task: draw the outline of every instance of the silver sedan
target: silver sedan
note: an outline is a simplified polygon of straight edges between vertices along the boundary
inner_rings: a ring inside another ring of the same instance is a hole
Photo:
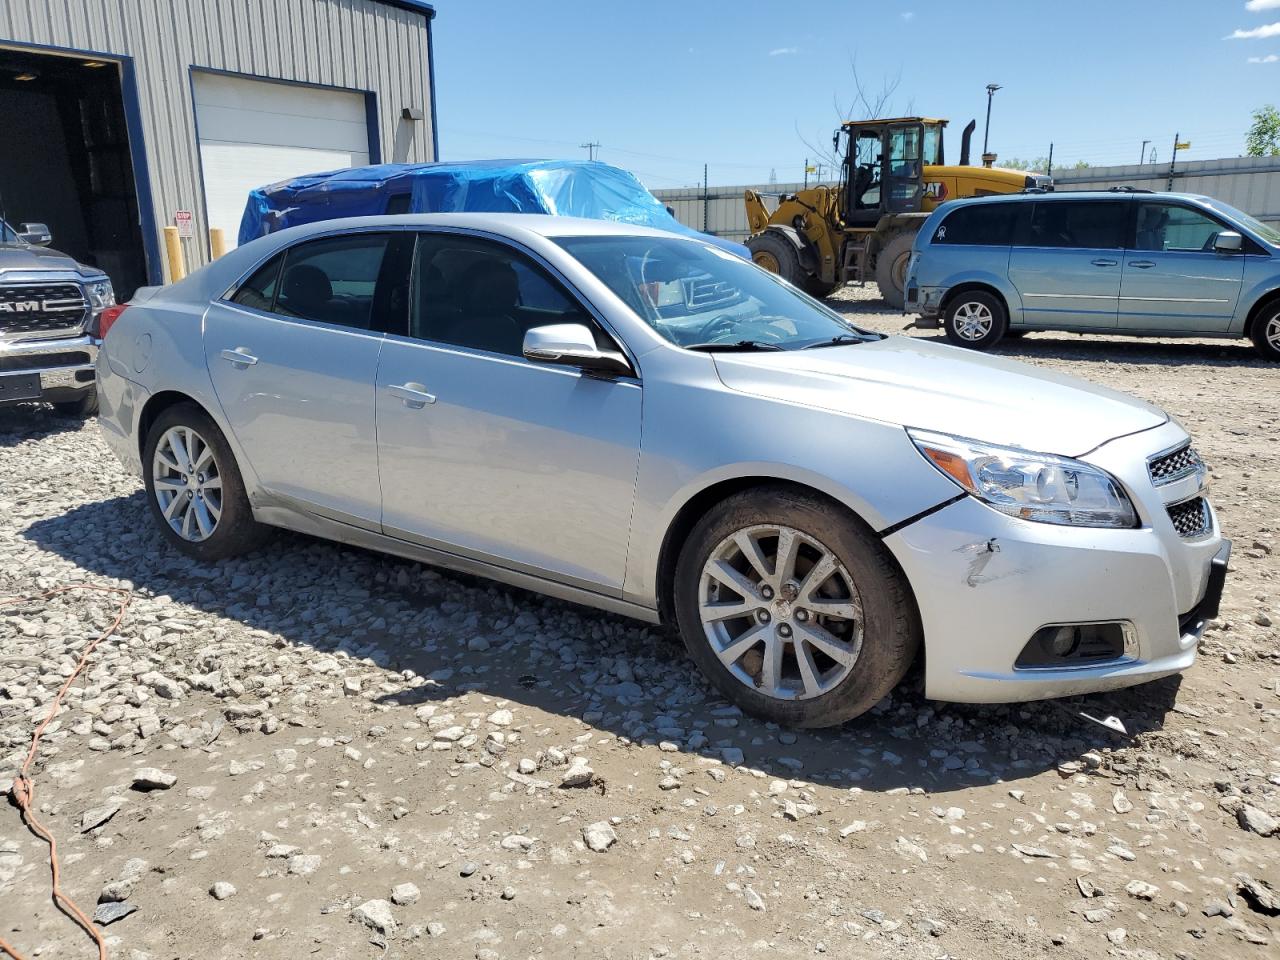
[[[868,710],[897,684],[923,646],[928,697],[985,702],[1040,698],[1128,686],[1189,668],[1206,621],[1216,614],[1229,550],[1205,493],[1207,472],[1181,426],[1147,402],[1011,362],[862,330],[775,277],[705,242],[625,225],[565,218],[476,214],[385,217],[321,222],[253,241],[171,287],[142,290],[107,331],[98,362],[102,428],[120,459],[142,476],[159,531],[176,547],[206,562],[258,547],[276,526],[388,552],[677,628],[692,658],[726,697],[759,716],[804,727],[835,724]]]

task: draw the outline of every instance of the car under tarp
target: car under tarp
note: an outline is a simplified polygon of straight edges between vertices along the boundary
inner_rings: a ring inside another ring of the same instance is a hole
[[[305,175],[251,190],[237,237],[240,244],[292,226],[339,218],[405,213],[471,212],[534,213],[616,221],[695,236],[750,260],[749,250],[742,244],[699,232],[679,222],[630,172],[598,161],[558,160],[487,160],[479,161],[373,165]]]

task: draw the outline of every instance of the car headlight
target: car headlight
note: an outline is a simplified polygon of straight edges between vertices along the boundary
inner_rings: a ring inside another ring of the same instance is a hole
[[[87,282],[85,286],[92,311],[96,313],[103,309],[116,303],[112,284],[109,279],[104,278]]]
[[[1074,459],[1027,452],[932,432],[911,430],[907,431],[924,457],[937,469],[977,499],[1007,515],[1036,522],[1093,527],[1128,528],[1137,526],[1136,510],[1118,482],[1104,471]]]

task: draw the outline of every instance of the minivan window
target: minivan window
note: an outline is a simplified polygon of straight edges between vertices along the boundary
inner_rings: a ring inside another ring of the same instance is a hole
[[[1011,243],[1018,205],[1011,203],[986,203],[960,206],[947,216],[934,231],[933,243],[971,245],[1007,245]]]
[[[1118,249],[1123,247],[1126,229],[1127,201],[1060,200],[1034,203],[1028,230],[1027,245],[1037,247],[1104,249]]]
[[[1216,199],[1206,198],[1205,202],[1228,218],[1242,225],[1271,244],[1280,246],[1280,232],[1274,225],[1266,224],[1228,204]]]
[[[1212,252],[1214,239],[1225,229],[1219,222],[1198,211],[1178,205],[1145,201],[1140,203],[1137,214],[1135,242],[1134,249],[1145,251],[1193,252]]]

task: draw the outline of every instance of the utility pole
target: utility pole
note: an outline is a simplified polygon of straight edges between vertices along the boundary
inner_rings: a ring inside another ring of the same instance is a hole
[[[989,138],[989,129],[993,97],[995,92],[1002,88],[1000,84],[990,83],[985,87],[988,94],[988,103],[986,117],[986,122],[984,128],[984,143],[983,152],[984,156],[988,154]]]
[[[704,233],[708,231],[709,207],[708,166],[705,162],[704,165],[703,192],[703,222],[702,229]]]
[[[1050,178],[1052,175],[1054,143],[1052,141],[1049,148],[1046,173]]]
[[[1174,171],[1179,140],[1180,133],[1175,133],[1172,148],[1166,189],[1172,192],[1174,184]]]
[[[808,173],[809,167],[807,155],[804,160],[804,186],[807,190]]]
[[[580,145],[580,147],[588,151],[589,160],[593,162],[596,158],[596,153],[601,145],[599,142],[588,142]]]
[[[1142,146],[1140,149],[1140,156],[1139,165],[1141,165],[1145,162],[1146,148],[1151,141],[1143,139]]]

